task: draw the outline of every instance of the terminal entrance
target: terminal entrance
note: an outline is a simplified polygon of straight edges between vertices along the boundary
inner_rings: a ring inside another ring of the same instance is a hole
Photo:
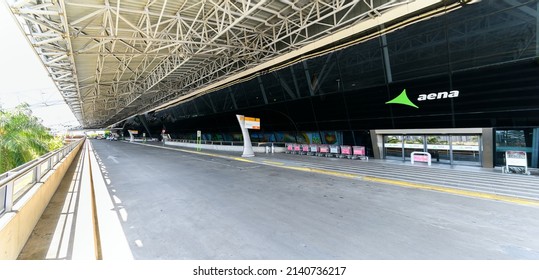
[[[383,144],[384,158],[406,161],[410,161],[411,152],[427,152],[431,154],[432,158],[432,163],[437,163],[455,165],[464,165],[481,166],[482,151],[480,134],[464,135],[445,135],[435,134],[413,135],[401,135],[397,134],[393,135],[383,135]]]

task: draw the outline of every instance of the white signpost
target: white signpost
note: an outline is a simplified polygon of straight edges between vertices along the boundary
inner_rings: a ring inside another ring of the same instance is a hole
[[[258,118],[246,117],[242,115],[236,115],[241,128],[244,141],[244,144],[242,157],[251,157],[255,156],[254,153],[252,146],[248,129],[260,129],[260,119]]]
[[[200,151],[201,149],[201,130],[197,130],[197,151]]]
[[[134,142],[134,135],[138,134],[138,130],[128,130],[128,131],[130,135],[130,142]]]

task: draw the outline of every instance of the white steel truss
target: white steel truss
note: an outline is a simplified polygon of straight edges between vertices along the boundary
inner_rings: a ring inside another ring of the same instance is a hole
[[[200,88],[271,60],[363,21],[371,20],[395,8],[416,1],[412,0],[138,0],[7,0],[14,15],[74,114],[85,128],[98,128],[114,124],[136,114],[142,113]]]

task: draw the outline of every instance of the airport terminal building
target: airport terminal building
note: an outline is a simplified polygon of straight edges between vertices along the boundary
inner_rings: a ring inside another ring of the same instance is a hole
[[[539,0],[180,0],[44,1],[8,0],[7,6],[80,125],[80,136],[69,139],[71,143],[0,175],[0,259],[113,260],[283,260],[293,268],[305,269],[305,260],[329,260],[332,267],[354,266],[349,260],[376,260],[539,259],[539,104]],[[193,269],[174,269],[187,275]],[[478,267],[482,275],[490,268]]]
[[[433,154],[433,162],[438,164],[469,165],[491,167],[504,165],[504,152],[508,150],[526,151],[529,167],[538,168],[539,162],[539,1],[509,0],[485,0],[461,5],[437,14],[411,14],[397,22],[381,25],[303,56],[221,87],[213,91],[177,105],[132,118],[116,126],[126,129],[140,129],[156,136],[164,129],[175,139],[193,139],[198,129],[206,140],[242,140],[235,115],[240,114],[260,118],[262,130],[250,132],[252,141],[363,145],[372,157],[408,161],[411,151],[424,151]]]

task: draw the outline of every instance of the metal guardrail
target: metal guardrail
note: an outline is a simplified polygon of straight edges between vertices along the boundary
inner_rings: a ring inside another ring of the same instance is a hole
[[[6,212],[12,211],[13,205],[29,190],[37,183],[40,182],[44,175],[54,167],[59,162],[69,154],[83,139],[70,143],[59,149],[48,153],[36,159],[0,175],[0,215]]]
[[[218,145],[239,146],[243,146],[243,141],[221,141],[201,140],[200,144],[196,140],[178,139],[170,139],[165,141],[169,142],[173,142],[188,143],[197,144]],[[252,142],[252,145],[260,147],[271,146],[272,144],[276,147],[285,147],[285,143],[283,142]]]

